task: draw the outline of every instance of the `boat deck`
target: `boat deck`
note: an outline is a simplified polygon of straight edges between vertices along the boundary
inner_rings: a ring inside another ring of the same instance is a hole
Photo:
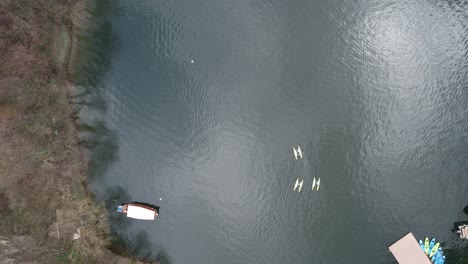
[[[399,264],[416,264],[414,263],[423,264],[431,264],[431,262],[425,254],[421,248],[418,242],[414,236],[410,231],[409,233],[404,236],[393,244],[388,247],[390,251],[395,257]]]
[[[468,239],[468,225],[462,225],[464,226],[459,226],[459,230],[460,238],[464,239]]]

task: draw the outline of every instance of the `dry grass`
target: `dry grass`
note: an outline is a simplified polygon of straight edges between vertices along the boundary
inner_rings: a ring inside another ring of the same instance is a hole
[[[84,2],[80,0],[0,0],[0,216],[0,237],[10,238],[11,244],[29,250],[20,250],[12,257],[18,262],[34,261],[41,263],[134,263],[130,260],[116,256],[107,249],[109,239],[106,210],[101,206],[94,203],[85,188],[87,162],[78,144],[76,131],[73,121],[73,112],[67,96],[67,72],[71,49],[67,47],[65,63],[56,61],[53,55],[57,54],[56,35],[65,28],[71,33],[72,19],[83,13]],[[79,228],[80,238],[72,241],[73,235]],[[0,259],[5,258],[0,249]]]
[[[79,235],[79,239],[74,240],[71,249],[69,256],[69,260],[74,263],[79,263],[84,258],[96,260],[106,260],[108,253],[107,248],[110,242],[108,239],[109,235],[108,217],[105,210],[102,206],[97,206],[88,198],[69,202],[65,208],[56,210],[56,223],[49,227],[49,233],[51,237],[55,236],[59,239],[64,239],[68,240],[72,239],[75,234]]]

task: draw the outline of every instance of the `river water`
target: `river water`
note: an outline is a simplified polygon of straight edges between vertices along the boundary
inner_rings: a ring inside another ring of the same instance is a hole
[[[436,237],[447,253],[448,263],[462,263],[465,246],[451,231],[454,222],[468,219],[462,211],[468,200],[468,3],[463,1],[416,0],[412,1],[308,1],[222,0],[210,1],[121,0],[100,2],[93,14],[101,20],[95,29],[82,84],[85,92],[75,96],[81,105],[82,141],[91,145],[91,186],[98,199],[107,202],[114,232],[133,254],[157,256],[164,263],[232,264],[237,263],[396,263],[386,247],[410,230],[417,238]],[[131,221],[114,212],[116,204],[134,200],[161,205],[161,214],[155,222]],[[294,160],[292,148],[298,144],[304,153],[302,160]],[[292,191],[297,177],[305,181],[301,193]],[[313,177],[322,178],[320,191],[311,191]]]

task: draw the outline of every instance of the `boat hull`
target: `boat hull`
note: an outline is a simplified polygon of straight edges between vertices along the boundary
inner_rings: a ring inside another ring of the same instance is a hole
[[[129,218],[137,219],[142,220],[155,220],[155,219],[158,215],[158,210],[149,206],[147,206],[140,204],[134,203],[131,203],[127,204],[123,204],[119,209],[120,212],[124,214]]]

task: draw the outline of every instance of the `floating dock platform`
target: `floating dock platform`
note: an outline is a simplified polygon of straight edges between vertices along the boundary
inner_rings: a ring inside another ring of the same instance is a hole
[[[468,239],[468,225],[461,225],[463,226],[459,226],[459,230],[456,232],[459,233],[460,237],[460,238],[464,239]]]
[[[410,232],[404,236],[393,244],[388,247],[390,251],[398,262],[400,264],[432,264],[431,262],[419,245],[419,243],[411,232]]]

